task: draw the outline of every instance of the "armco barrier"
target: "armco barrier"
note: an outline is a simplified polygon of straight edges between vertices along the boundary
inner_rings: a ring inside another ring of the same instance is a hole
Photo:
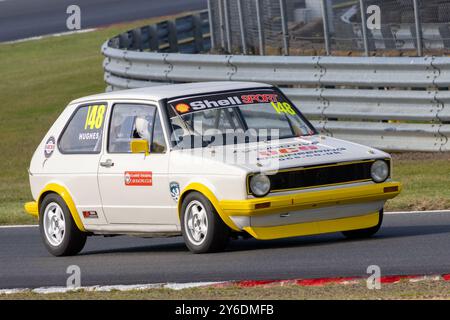
[[[221,80],[266,82],[279,86],[312,121],[322,133],[392,151],[450,151],[450,79],[450,57],[385,57],[258,56],[206,54],[210,47],[208,22],[206,11],[169,21],[132,30],[107,41],[103,46],[105,78],[109,90],[116,90],[184,82],[213,81]]]

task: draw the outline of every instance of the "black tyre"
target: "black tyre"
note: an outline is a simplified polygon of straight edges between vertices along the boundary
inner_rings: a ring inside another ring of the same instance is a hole
[[[373,227],[369,228],[356,230],[346,231],[342,232],[342,233],[346,238],[351,239],[361,239],[368,238],[372,236],[378,232],[382,224],[383,218],[383,210],[379,210],[379,221],[377,225]]]
[[[82,250],[86,242],[87,235],[78,229],[65,202],[59,195],[53,193],[45,196],[40,206],[40,216],[39,221],[40,233],[45,246],[50,253],[55,256],[68,256],[77,254]]]
[[[222,220],[208,199],[198,192],[191,192],[183,199],[181,210],[181,224],[182,234],[185,242],[190,251],[194,253],[203,253],[223,251],[226,247],[228,243],[230,235],[230,230]]]

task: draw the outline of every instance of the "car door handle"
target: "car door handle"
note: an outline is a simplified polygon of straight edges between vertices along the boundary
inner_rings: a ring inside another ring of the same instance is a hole
[[[111,159],[107,159],[106,161],[102,162],[100,162],[100,165],[104,167],[110,167],[114,166],[114,164]]]

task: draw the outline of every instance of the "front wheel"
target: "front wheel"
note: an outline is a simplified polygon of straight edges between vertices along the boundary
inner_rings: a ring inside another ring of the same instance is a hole
[[[347,231],[342,232],[342,233],[346,238],[351,239],[359,239],[368,238],[372,236],[378,232],[382,224],[383,218],[383,209],[379,211],[379,221],[377,225],[376,226],[364,229],[355,230]]]
[[[87,238],[86,234],[78,229],[74,222],[69,209],[63,199],[58,194],[48,194],[43,200],[40,206],[40,216],[39,223],[41,236],[45,246],[50,253],[55,256],[65,256],[74,255],[80,252],[83,248]]]
[[[185,242],[190,251],[197,253],[202,253],[215,252],[224,250],[229,240],[230,230],[221,219],[216,211],[210,201],[201,194],[197,192],[192,192],[185,197],[182,203],[181,221],[182,233]]]

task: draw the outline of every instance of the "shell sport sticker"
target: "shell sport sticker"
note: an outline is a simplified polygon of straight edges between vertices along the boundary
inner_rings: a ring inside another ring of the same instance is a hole
[[[171,196],[174,201],[178,202],[180,194],[180,188],[178,183],[176,182],[170,182],[169,186],[170,194]]]
[[[213,109],[217,108],[232,107],[255,104],[272,104],[272,107],[279,113],[296,114],[295,108],[285,101],[283,97],[277,92],[272,89],[262,90],[239,91],[228,93],[224,93],[200,96],[188,97],[173,100],[168,102],[169,107],[169,116],[171,117],[176,116],[175,112],[179,114],[186,114],[198,111]]]
[[[150,171],[126,171],[124,174],[124,180],[125,186],[152,186],[152,172]]]
[[[51,157],[55,149],[56,145],[56,141],[54,137],[52,135],[47,141],[45,144],[44,149],[44,154],[46,158],[47,158]]]

